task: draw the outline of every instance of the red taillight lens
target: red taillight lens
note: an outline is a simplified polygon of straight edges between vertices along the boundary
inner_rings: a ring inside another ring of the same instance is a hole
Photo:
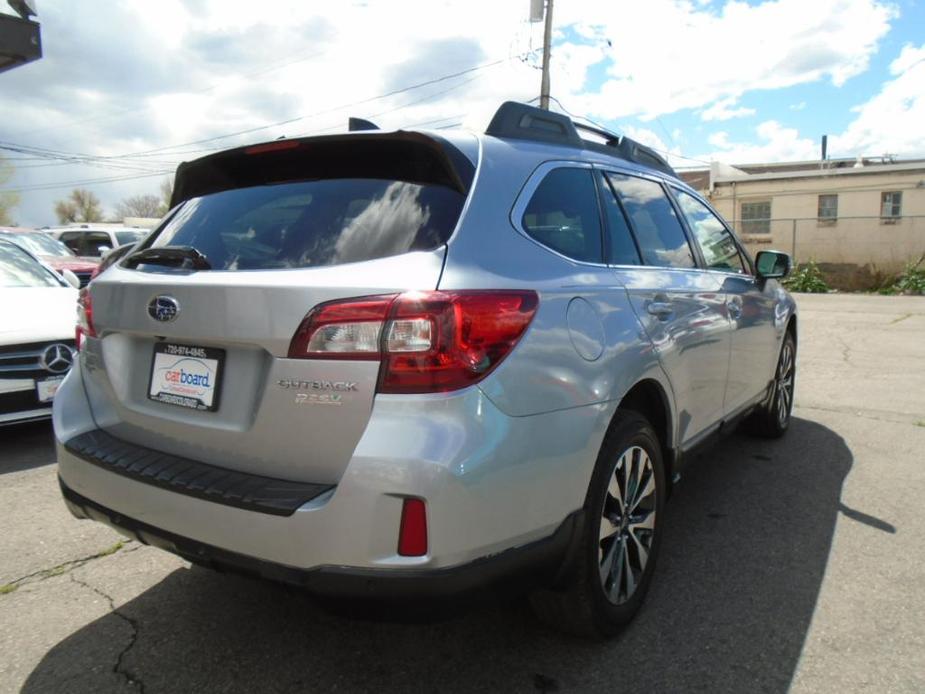
[[[380,374],[379,393],[419,393],[449,391],[464,387],[482,379],[500,363],[514,347],[532,320],[538,301],[536,293],[531,291],[468,291],[436,292],[412,292],[401,295],[394,304],[385,342],[386,347]]]
[[[318,306],[303,320],[290,345],[289,358],[360,359],[382,359],[378,391],[384,393],[423,393],[455,390],[479,381],[494,369],[514,347],[531,322],[539,301],[534,291],[491,291],[429,291],[369,297],[332,302]]]
[[[402,556],[422,556],[427,554],[428,544],[427,531],[426,508],[425,502],[421,499],[405,499],[403,503],[398,546],[398,554]]]
[[[96,337],[96,332],[93,323],[93,316],[92,301],[88,286],[79,291],[77,306],[77,323],[75,337],[76,347],[79,351],[82,347],[85,337]]]

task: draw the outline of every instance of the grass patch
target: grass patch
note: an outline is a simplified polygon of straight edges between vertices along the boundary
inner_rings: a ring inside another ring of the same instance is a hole
[[[109,547],[95,554],[79,559],[66,562],[51,568],[42,570],[17,579],[12,582],[0,586],[0,596],[15,592],[22,585],[65,574],[72,570],[82,566],[90,561],[115,554],[125,546],[126,542],[120,540]]]

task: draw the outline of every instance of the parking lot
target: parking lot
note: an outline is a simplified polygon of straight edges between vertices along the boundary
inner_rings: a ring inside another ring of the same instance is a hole
[[[801,294],[798,386],[792,431],[781,441],[754,440],[738,432],[707,452],[687,474],[669,505],[660,565],[645,607],[630,628],[614,642],[592,643],[562,636],[538,624],[523,602],[488,603],[451,618],[423,624],[375,621],[329,614],[303,595],[279,586],[194,569],[180,559],[121,538],[104,526],[71,518],[58,495],[49,424],[0,429],[0,691],[52,692],[185,691],[711,691],[924,691],[925,682],[925,298]]]

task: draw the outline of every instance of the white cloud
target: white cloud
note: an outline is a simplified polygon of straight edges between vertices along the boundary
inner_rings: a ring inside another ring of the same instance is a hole
[[[891,72],[898,77],[883,84],[879,93],[865,103],[853,109],[858,115],[843,133],[831,139],[831,151],[836,155],[846,156],[892,154],[908,156],[925,154],[925,141],[923,137],[923,124],[925,120],[925,45],[918,47],[906,46],[891,66]]]
[[[890,66],[890,72],[894,75],[901,75],[919,63],[925,61],[925,45],[916,47],[911,44],[906,44],[901,52],[899,57],[892,62]]]
[[[708,143],[716,149],[697,158],[736,164],[759,163],[785,161],[805,161],[820,157],[818,146],[813,140],[802,137],[797,129],[785,127],[775,120],[768,120],[755,127],[755,141],[747,142],[733,142],[725,131],[713,132],[708,138]]]
[[[718,101],[702,111],[700,115],[703,121],[722,121],[754,115],[756,112],[754,108],[740,107],[736,107],[738,99],[735,97],[729,97]]]
[[[792,111],[801,111],[805,109],[807,105],[806,101],[802,101],[795,104],[791,104],[788,108]]]
[[[303,0],[280,0],[270,5],[243,0],[163,0],[157,3],[123,0],[104,3],[44,3],[40,8],[45,58],[0,76],[0,140],[96,155],[131,153],[248,130],[241,136],[110,162],[116,169],[17,160],[16,187],[155,172],[212,149],[278,137],[342,129],[348,115],[367,116],[387,129],[434,121],[436,126],[460,122],[481,130],[502,99],[528,100],[540,93],[537,60],[524,62],[515,57],[540,45],[541,25],[528,25],[526,1],[457,0],[308,3]],[[743,94],[824,80],[840,85],[863,71],[897,11],[882,0],[767,0],[754,6],[738,0],[719,3],[658,0],[635,4],[630,17],[622,3],[570,0],[556,5],[557,40],[553,53],[552,91],[571,111],[610,121],[635,116],[649,120],[684,109],[702,109],[704,121],[753,115],[736,103]],[[890,117],[908,134],[918,113],[913,79],[921,49],[909,46],[894,63],[894,87],[860,108],[857,128],[844,139],[864,144],[884,116],[878,97],[900,110]],[[778,124],[779,144],[758,133],[758,145],[721,140],[712,145],[724,158],[740,152],[761,159],[800,153],[805,141],[794,131]],[[53,202],[67,194],[67,189],[23,193],[19,221],[34,224],[51,223]],[[155,191],[161,176],[116,182],[92,188],[110,210],[122,196]],[[356,103],[398,88],[509,57],[497,66],[375,101]],[[672,133],[668,144],[652,129],[623,127],[630,136],[677,156],[680,136]]]
[[[607,82],[595,93],[580,93],[585,75],[554,72],[553,90],[561,95],[565,89],[570,102],[594,117],[615,119],[635,115],[648,119],[685,109],[695,109],[756,90],[770,90],[827,79],[838,87],[867,69],[869,60],[897,12],[893,6],[877,0],[782,0],[754,5],[732,0],[715,11],[678,0],[652,0],[634,5],[630,22],[623,4],[588,1],[566,3],[555,11],[562,22],[575,22],[583,39],[607,46]],[[657,31],[642,30],[657,26]]]

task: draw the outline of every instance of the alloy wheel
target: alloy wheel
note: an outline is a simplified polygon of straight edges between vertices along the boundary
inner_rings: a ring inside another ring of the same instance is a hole
[[[778,420],[778,424],[782,427],[786,425],[790,412],[793,394],[794,378],[794,352],[792,343],[787,339],[783,346],[778,367],[776,383],[776,412]]]
[[[642,447],[634,446],[626,450],[618,459],[610,479],[602,508],[599,539],[599,572],[604,591],[610,602],[619,605],[630,599],[635,592],[648,562],[654,537],[656,514],[656,481],[652,460]]]

